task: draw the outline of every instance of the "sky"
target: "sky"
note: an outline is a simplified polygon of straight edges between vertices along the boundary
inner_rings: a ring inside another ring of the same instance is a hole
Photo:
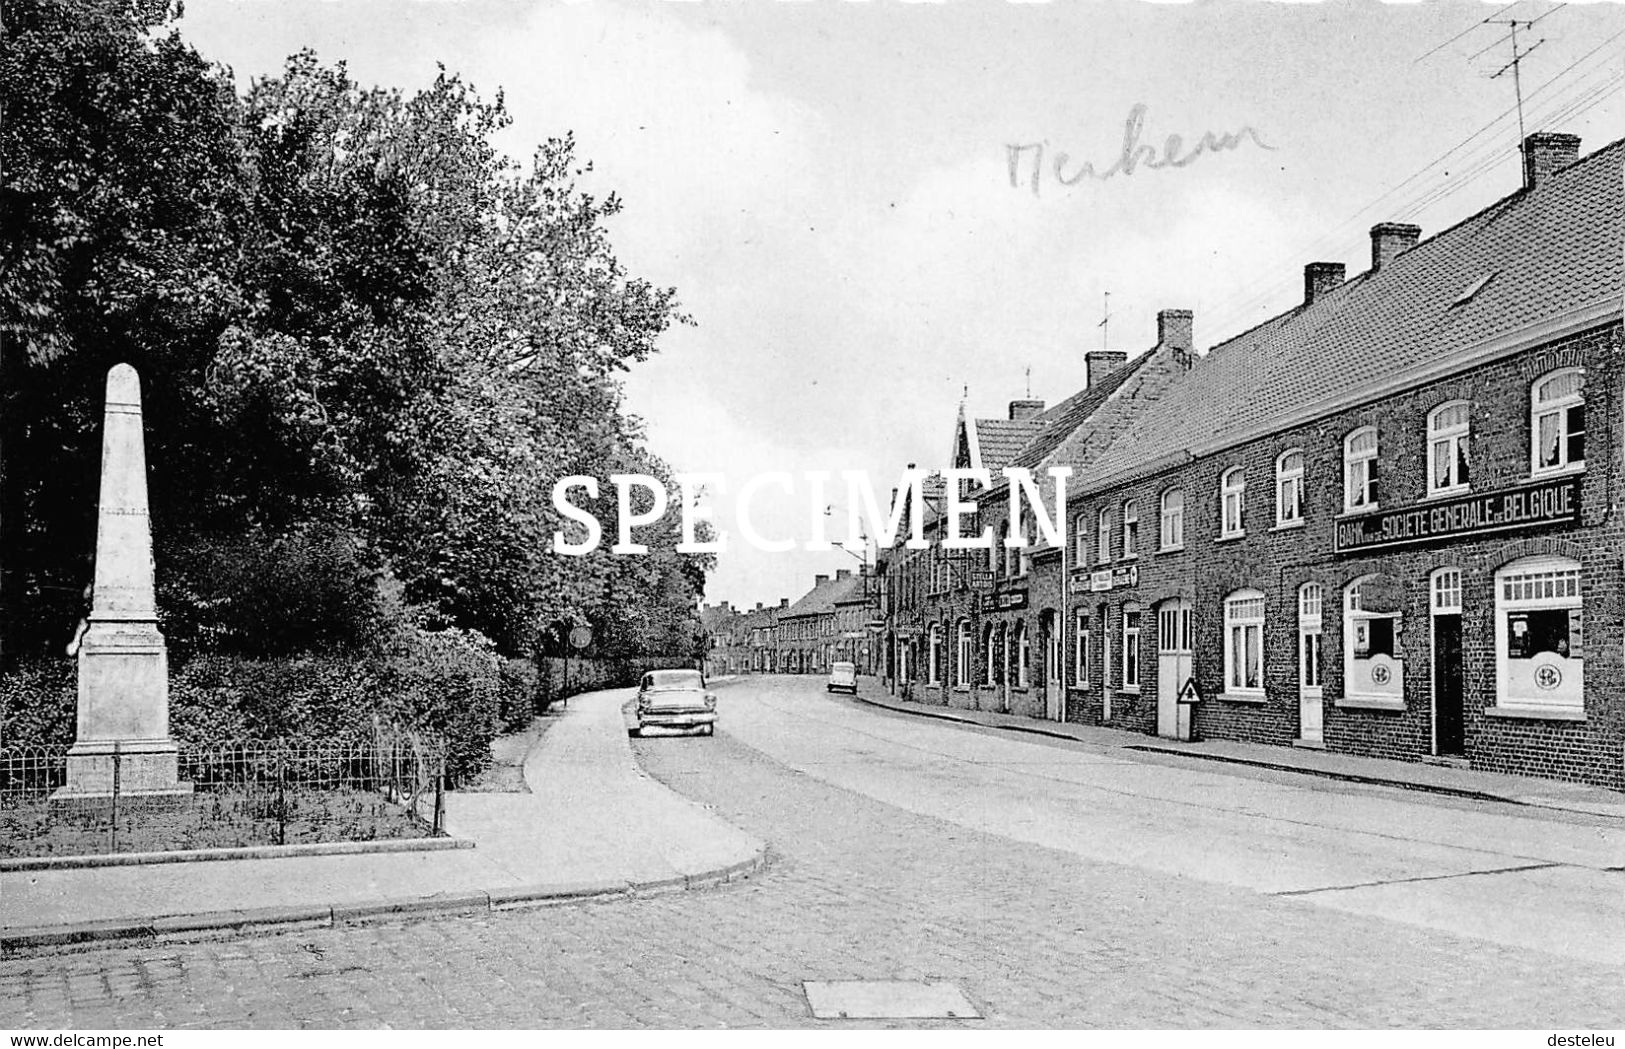
[[[817,499],[802,474],[866,470],[883,496],[905,466],[946,467],[960,403],[975,417],[1004,417],[1009,401],[1029,395],[1053,404],[1081,388],[1089,349],[1149,350],[1158,309],[1192,309],[1202,350],[1300,302],[1305,263],[1341,260],[1351,276],[1369,267],[1369,227],[1381,221],[1415,222],[1430,237],[1519,187],[1518,120],[1506,27],[1488,20],[1518,19],[1525,128],[1580,134],[1582,154],[1625,136],[1625,5],[1609,3],[1324,3],[948,0],[189,0],[180,30],[208,57],[230,67],[243,87],[303,47],[347,64],[360,83],[421,89],[443,64],[491,97],[501,89],[514,122],[499,144],[520,159],[545,139],[570,131],[594,169],[586,184],[626,201],[610,232],[629,272],[675,289],[695,325],[669,331],[658,355],[625,377],[626,408],[646,422],[650,446],[678,471],[724,475],[707,497],[729,538],[705,597],[745,607],[801,597],[819,574],[860,563],[845,551],[766,553],[741,541],[731,499],[755,474],[791,471],[796,491],[767,490],[752,512],[761,533],[805,541],[825,504],[847,507],[838,479]],[[1171,134],[1185,156],[1205,133],[1238,136],[1233,148],[1199,154],[1185,164],[1058,182],[1051,164],[1064,151],[1068,177],[1087,160],[1100,175],[1117,163],[1131,116],[1139,113],[1141,142],[1163,154]],[[1012,184],[1010,148],[1037,145],[1047,159],[1035,194],[1030,147]]]

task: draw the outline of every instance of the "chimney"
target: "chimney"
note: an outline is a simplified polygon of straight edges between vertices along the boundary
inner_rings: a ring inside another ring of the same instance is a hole
[[[779,605],[781,609],[787,608],[789,604],[788,598],[781,597]]]
[[[842,568],[836,570],[835,579],[838,581],[849,577],[851,573],[849,569]]]
[[[819,574],[815,576],[815,587],[823,586],[829,582],[829,576],[824,574]]]
[[[1086,385],[1091,388],[1097,385],[1126,361],[1128,353],[1121,351],[1103,351],[1090,351],[1085,353],[1086,373]]]
[[[763,610],[763,602],[757,602],[755,607],[755,611],[759,612]]]
[[[1306,265],[1304,271],[1304,305],[1311,305],[1332,290],[1342,284],[1345,278],[1345,264],[1338,262],[1314,262]]]
[[[1019,421],[1033,418],[1042,412],[1045,406],[1045,400],[1021,399],[1009,402],[1008,409],[1008,420],[1013,421]]]
[[[1524,166],[1524,189],[1532,189],[1542,184],[1557,171],[1575,162],[1579,155],[1580,139],[1577,135],[1546,132],[1535,132],[1526,137],[1522,147]]]
[[[1371,272],[1379,271],[1400,254],[1415,246],[1419,241],[1421,230],[1419,226],[1399,223],[1385,222],[1373,226],[1370,231],[1371,245]]]

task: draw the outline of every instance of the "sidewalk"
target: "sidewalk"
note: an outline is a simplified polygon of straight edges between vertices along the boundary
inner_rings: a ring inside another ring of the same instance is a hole
[[[631,752],[621,711],[629,690],[573,696],[564,714],[527,758],[523,774],[533,793],[447,794],[447,832],[472,846],[428,852],[391,852],[0,872],[0,947],[6,953],[59,943],[190,934],[201,930],[303,924],[328,925],[367,915],[429,910],[486,910],[505,905],[685,887],[730,879],[759,868],[766,846],[641,773]]]
[[[1099,726],[1060,723],[1007,714],[955,708],[903,700],[881,693],[858,694],[858,701],[895,712],[1146,753],[1254,767],[1341,780],[1625,819],[1625,794],[1599,787],[1467,769],[1455,766],[1353,756],[1304,747],[1276,746],[1217,740],[1184,742]]]

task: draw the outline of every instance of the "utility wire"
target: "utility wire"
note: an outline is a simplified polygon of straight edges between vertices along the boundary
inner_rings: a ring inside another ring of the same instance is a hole
[[[1513,0],[1513,2],[1493,13],[1483,20],[1468,27],[1447,40],[1431,49],[1413,61],[1413,65],[1418,63],[1434,54],[1477,29],[1499,15],[1517,5],[1522,0]]]

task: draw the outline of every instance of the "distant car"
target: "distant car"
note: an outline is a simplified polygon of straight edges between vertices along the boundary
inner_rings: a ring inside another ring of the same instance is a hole
[[[835,662],[831,664],[829,679],[827,685],[827,691],[845,690],[855,695],[857,691],[857,677],[855,664],[849,662]]]
[[[713,734],[716,720],[716,696],[707,690],[702,672],[690,669],[651,670],[643,675],[637,698],[638,736],[651,728],[696,732],[708,736]]]

